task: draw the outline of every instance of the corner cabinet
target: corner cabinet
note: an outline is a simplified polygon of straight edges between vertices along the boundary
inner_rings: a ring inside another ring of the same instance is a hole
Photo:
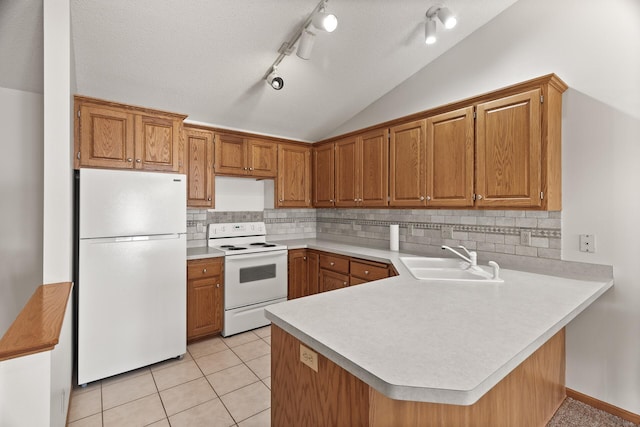
[[[209,258],[211,259],[193,260],[187,262],[187,337],[188,341],[220,333],[223,326],[223,313],[224,291],[223,258]]]
[[[276,207],[297,207],[306,208],[311,207],[311,146],[307,146],[295,144],[279,144],[278,149],[278,165],[277,174]]]
[[[213,132],[196,128],[190,128],[185,125],[184,132],[185,156],[187,179],[187,207],[210,208],[214,208],[214,199],[213,146],[214,136]]]
[[[75,96],[75,114],[74,168],[89,167],[120,169],[134,169],[151,171],[182,172],[184,168],[182,147],[180,135],[182,123],[186,116],[172,113],[115,103],[91,98]]]
[[[269,141],[253,137],[245,137],[244,135],[229,133],[219,133],[215,141],[215,173],[221,175],[261,177],[272,178],[276,176],[277,160],[277,144]]]

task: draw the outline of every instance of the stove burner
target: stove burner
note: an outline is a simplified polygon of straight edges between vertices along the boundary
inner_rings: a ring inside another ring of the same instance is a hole
[[[235,246],[233,245],[221,245],[220,248],[232,248]]]
[[[227,248],[227,250],[232,251],[242,250],[246,250],[248,248],[242,247],[236,247],[232,246],[232,247]]]
[[[249,245],[254,246],[264,246],[267,244],[263,242],[255,242],[257,243],[252,243]]]
[[[263,247],[274,247],[277,245],[273,244],[264,244]]]

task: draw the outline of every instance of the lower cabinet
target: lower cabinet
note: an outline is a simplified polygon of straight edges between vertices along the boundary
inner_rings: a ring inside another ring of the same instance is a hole
[[[288,300],[328,291],[381,279],[397,275],[393,265],[355,258],[309,249],[293,249],[289,251],[288,264]]]
[[[223,300],[224,296],[223,269],[223,258],[215,258],[211,259],[193,260],[187,262],[187,340],[189,341],[222,332],[223,322]]]

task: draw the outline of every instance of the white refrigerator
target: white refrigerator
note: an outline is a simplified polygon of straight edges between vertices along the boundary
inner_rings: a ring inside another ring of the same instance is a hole
[[[182,355],[186,352],[186,176],[177,174],[91,169],[81,169],[79,184],[78,312],[77,317],[78,363],[77,384],[84,384]]]

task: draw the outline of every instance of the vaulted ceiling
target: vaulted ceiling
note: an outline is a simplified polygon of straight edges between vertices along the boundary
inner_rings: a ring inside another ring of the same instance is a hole
[[[446,4],[458,16],[458,26],[445,32],[438,21],[438,42],[430,47],[424,44],[425,13],[428,8],[444,1],[400,0],[329,0],[327,10],[339,17],[338,29],[332,33],[318,32],[310,60],[305,61],[293,54],[285,58],[279,68],[286,85],[281,91],[272,90],[262,78],[277,56],[279,47],[294,34],[318,2],[314,0],[71,0],[72,64],[78,94],[188,114],[191,121],[308,141],[319,140],[425,66],[511,5],[516,0],[446,0]],[[36,91],[42,91],[41,54],[42,0],[3,0],[0,4],[0,53],[10,52],[16,59],[16,63],[0,65],[0,86]],[[20,43],[26,49],[11,49],[10,43]],[[40,23],[38,40],[38,13]]]

